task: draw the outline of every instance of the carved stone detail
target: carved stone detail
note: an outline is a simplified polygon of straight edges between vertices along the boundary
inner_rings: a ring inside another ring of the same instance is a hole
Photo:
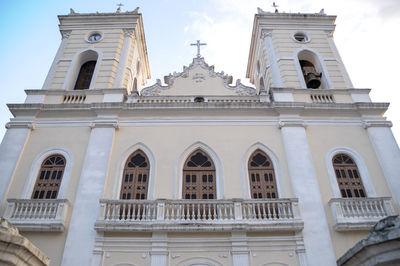
[[[128,28],[130,29],[123,29],[124,37],[126,37],[133,38],[134,36],[134,29],[132,28]]]
[[[272,36],[272,32],[269,30],[262,30],[260,36],[260,38],[264,40],[266,37],[270,37]]]
[[[61,30],[62,39],[68,39],[70,36],[72,31],[70,30]]]

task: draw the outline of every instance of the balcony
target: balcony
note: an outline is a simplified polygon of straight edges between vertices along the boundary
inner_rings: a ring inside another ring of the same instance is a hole
[[[223,231],[239,230],[252,231],[292,231],[297,232],[303,230],[303,223],[299,216],[298,212],[297,199],[274,199],[252,200],[232,199],[226,200],[114,200],[104,199],[100,201],[100,208],[99,217],[95,225],[96,231],[170,231],[180,232]]]
[[[66,220],[69,204],[68,199],[45,199],[41,200],[33,199],[7,199],[7,205],[4,217],[12,224],[21,231],[57,231],[59,232],[64,231],[66,224]]]
[[[331,208],[334,219],[334,229],[337,231],[362,230],[368,230],[380,220],[388,216],[394,215],[394,211],[390,197],[381,197],[379,198],[335,198],[330,200],[329,204]]]

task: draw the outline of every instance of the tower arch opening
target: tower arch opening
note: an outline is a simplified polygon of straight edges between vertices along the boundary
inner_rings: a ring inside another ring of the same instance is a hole
[[[323,67],[321,63],[316,54],[308,50],[303,50],[298,53],[298,62],[300,66],[302,75],[302,79],[304,80],[306,88],[317,89],[325,89],[329,87],[326,78],[326,74],[322,72]]]

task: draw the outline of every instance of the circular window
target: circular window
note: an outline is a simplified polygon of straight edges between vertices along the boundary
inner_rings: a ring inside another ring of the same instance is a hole
[[[99,33],[98,32],[90,34],[88,38],[87,39],[88,42],[97,42],[101,40],[103,36]]]
[[[305,43],[310,41],[310,39],[308,35],[302,32],[298,32],[293,35],[293,39],[298,42]]]

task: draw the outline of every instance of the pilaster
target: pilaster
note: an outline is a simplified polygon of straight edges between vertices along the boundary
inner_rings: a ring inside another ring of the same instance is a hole
[[[232,232],[232,238],[231,236],[232,246],[232,250],[231,250],[233,266],[248,266],[249,264],[249,252],[247,243],[246,238],[246,232]]]
[[[29,122],[11,122],[6,125],[7,130],[0,146],[0,170],[1,174],[0,183],[0,206],[1,206],[5,198],[10,184],[12,180],[19,161],[23,152],[25,146],[28,140],[33,124]]]
[[[119,61],[116,77],[114,81],[114,87],[117,88],[121,88],[123,84],[124,73],[127,66],[129,51],[131,47],[132,39],[134,35],[133,29],[123,29],[124,35],[124,40]]]
[[[72,31],[70,30],[61,30],[62,40],[62,41],[58,49],[55,57],[47,75],[44,83],[42,87],[42,90],[47,90],[49,87],[54,76],[56,69],[58,63],[63,53],[69,37]]]
[[[100,205],[99,201],[102,197],[111,154],[115,130],[117,122],[113,121],[106,123],[103,121],[100,123],[94,123],[92,128],[80,178],[75,200],[73,204],[74,208],[72,214],[64,251],[62,263],[63,266],[84,265],[91,265],[91,260],[95,242],[96,234],[94,227],[95,222],[97,218]]]
[[[335,257],[329,232],[329,229],[323,205],[316,174],[311,154],[303,121],[300,119],[293,119],[291,120],[283,120],[279,123],[281,130],[286,157],[293,191],[295,195],[299,200],[299,204],[300,214],[304,222],[304,228],[302,232],[308,261],[309,265],[336,265],[335,261]]]
[[[389,121],[365,121],[364,126],[368,133],[368,135],[372,144],[385,177],[387,181],[393,197],[396,203],[400,205],[400,180],[399,176],[400,170],[400,151],[397,143],[390,128],[393,124]]]
[[[168,248],[167,237],[167,233],[165,232],[153,232],[152,237],[152,250],[150,251],[151,261],[151,266],[167,266],[168,256],[168,251],[167,246]]]
[[[275,51],[272,39],[272,33],[271,31],[263,30],[261,33],[261,37],[264,41],[267,51],[268,57],[270,64],[272,76],[273,87],[283,87],[283,83],[281,77],[279,68],[277,63],[277,59],[275,53]]]

